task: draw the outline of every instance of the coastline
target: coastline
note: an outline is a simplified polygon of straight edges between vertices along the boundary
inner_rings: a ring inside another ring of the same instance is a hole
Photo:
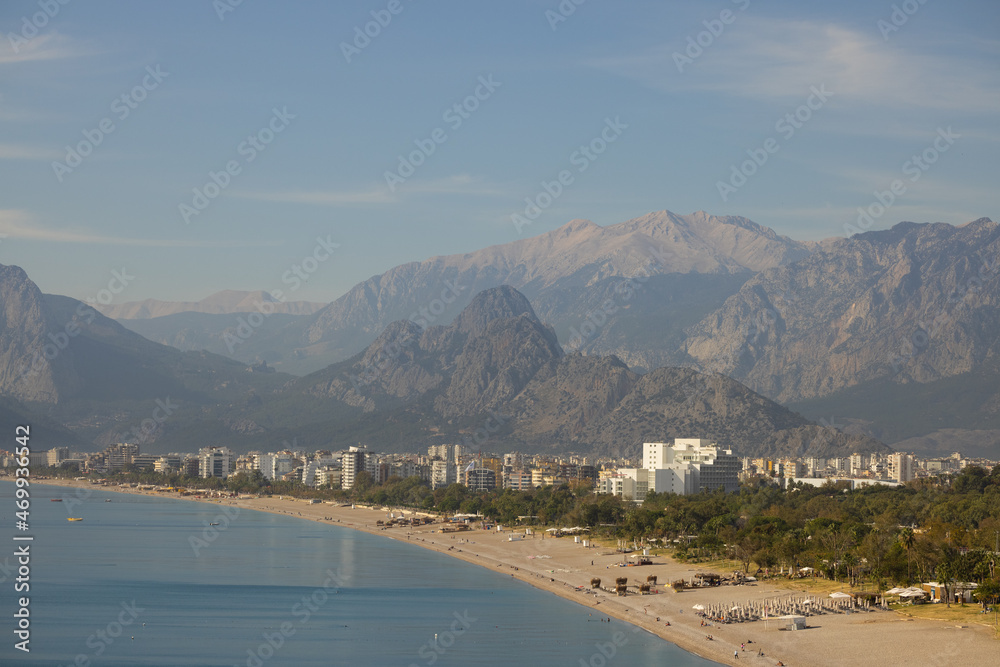
[[[459,533],[440,533],[441,522],[418,527],[383,528],[375,522],[387,519],[387,510],[319,504],[288,498],[219,499],[184,497],[128,488],[96,486],[82,481],[47,479],[33,484],[192,500],[212,505],[227,505],[315,521],[406,542],[505,574],[571,601],[643,629],[695,655],[727,665],[822,665],[869,664],[876,655],[883,664],[913,664],[914,659],[925,665],[990,664],[1000,648],[988,627],[956,626],[944,622],[907,618],[894,612],[877,612],[811,616],[807,631],[789,632],[761,622],[703,626],[692,608],[694,604],[717,605],[804,595],[766,582],[756,586],[722,587],[675,592],[665,584],[678,578],[690,579],[697,567],[655,556],[653,566],[618,567],[623,557],[607,548],[581,546],[572,537],[552,538],[537,534],[509,542],[508,533],[475,529]],[[658,576],[657,594],[620,596],[590,589],[591,577],[600,577],[605,588],[617,577],[626,576],[633,586],[650,574]]]

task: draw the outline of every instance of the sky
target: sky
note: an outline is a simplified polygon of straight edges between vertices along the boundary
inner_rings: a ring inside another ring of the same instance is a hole
[[[997,157],[1000,146],[1000,2],[939,0],[638,2],[601,0],[374,0],[335,2],[241,0],[137,2],[89,0],[7,0],[0,5],[0,263],[20,265],[44,292],[117,303],[144,299],[197,300],[223,289],[281,291],[286,300],[332,301],[357,283],[401,263],[474,250],[544,233],[579,217],[607,226],[659,210],[744,216],[795,239],[816,240],[910,221],[961,224],[986,216],[998,221]]]

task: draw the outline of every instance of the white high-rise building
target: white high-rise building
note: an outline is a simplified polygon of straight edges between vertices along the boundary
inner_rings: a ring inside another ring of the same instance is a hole
[[[214,477],[218,477],[224,479],[229,476],[232,467],[233,457],[232,451],[226,447],[209,447],[203,448],[199,451],[199,476],[203,478]]]
[[[350,446],[348,450],[342,454],[342,480],[341,484],[343,489],[350,489],[353,487],[357,473],[366,470],[367,449],[360,447]]]
[[[671,444],[662,443],[643,443],[642,468],[618,470],[620,475],[632,480],[634,488],[634,499],[643,500],[647,492],[693,494],[703,490],[711,491],[719,488],[735,492],[739,483],[738,477],[742,466],[738,457],[729,450],[720,449],[715,443],[704,439],[678,439]]]
[[[901,483],[910,481],[914,479],[914,461],[912,455],[904,453],[894,453],[888,457],[889,467],[889,474],[892,479]]]
[[[431,485],[432,489],[436,489],[449,486],[458,480],[456,466],[448,461],[442,460],[435,460],[431,462]]]

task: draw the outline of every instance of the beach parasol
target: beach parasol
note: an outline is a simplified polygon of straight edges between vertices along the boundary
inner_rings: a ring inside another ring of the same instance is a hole
[[[842,599],[851,598],[851,595],[841,592],[834,592],[829,595],[830,598],[838,599]]]
[[[703,611],[705,610],[705,606],[700,604],[697,604],[693,606],[693,609],[701,611]]]

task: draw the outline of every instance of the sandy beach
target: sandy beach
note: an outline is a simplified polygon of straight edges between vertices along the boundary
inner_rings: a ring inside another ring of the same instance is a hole
[[[386,520],[388,510],[306,503],[302,500],[271,498],[200,500],[285,515],[363,531],[427,548],[505,574],[592,609],[596,616],[615,617],[643,628],[691,652],[724,664],[808,666],[872,665],[915,665],[938,666],[994,663],[1000,653],[1000,645],[987,625],[958,625],[912,618],[890,611],[808,616],[805,631],[782,630],[776,621],[704,625],[692,606],[731,605],[782,597],[805,597],[801,592],[784,589],[769,581],[751,585],[704,588],[674,592],[668,582],[682,578],[690,580],[698,568],[656,555],[651,566],[620,567],[624,557],[605,547],[585,547],[571,537],[524,536],[524,529],[515,529],[522,539],[510,541],[511,529],[501,532],[476,529],[459,533],[441,533],[441,522],[417,527],[382,528],[375,523]],[[648,575],[657,575],[659,585],[653,587],[657,594],[643,595],[631,592],[625,597],[590,587],[591,578],[602,578],[602,586],[613,586],[616,577],[628,577],[630,587],[646,581]],[[177,495],[110,487],[96,487],[88,483],[69,480],[46,480],[33,483],[170,497]]]

